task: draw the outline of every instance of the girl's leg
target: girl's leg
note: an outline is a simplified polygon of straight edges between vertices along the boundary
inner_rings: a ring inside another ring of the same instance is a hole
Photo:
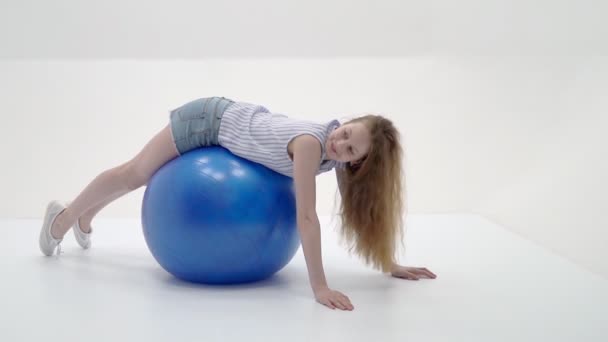
[[[146,184],[151,176],[162,166],[169,161],[179,156],[171,135],[171,128],[170,123],[154,136],[134,158],[123,164],[104,171],[95,178],[82,191],[55,220],[51,229],[52,236],[57,239],[62,238],[80,216],[94,208],[99,210],[112,201]]]
[[[92,230],[91,223],[95,216],[105,207],[110,203],[129,192],[130,191],[126,191],[114,195],[107,198],[101,203],[89,209],[78,218],[79,222],[79,227],[83,232],[88,233]]]

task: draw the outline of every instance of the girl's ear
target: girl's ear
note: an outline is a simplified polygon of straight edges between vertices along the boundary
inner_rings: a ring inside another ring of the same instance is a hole
[[[352,172],[353,171],[357,171],[360,167],[362,163],[365,159],[365,157],[356,161],[350,162],[349,161],[348,165]]]
[[[352,162],[351,163],[352,166],[360,166],[360,165],[365,159],[365,157],[362,158],[356,161]]]

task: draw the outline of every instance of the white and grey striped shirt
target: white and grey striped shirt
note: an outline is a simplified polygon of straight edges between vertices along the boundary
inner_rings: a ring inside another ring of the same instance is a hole
[[[317,174],[329,171],[337,166],[344,167],[343,163],[332,160],[325,160],[325,142],[328,135],[341,124],[336,119],[326,123],[317,123],[309,121],[290,118],[285,115],[271,112],[263,106],[244,102],[235,102],[226,109],[221,120],[218,136],[218,143],[236,155],[261,164],[277,172],[293,178],[293,163],[288,153],[287,146],[292,139],[303,134],[311,134],[319,140],[322,146],[322,157]]]

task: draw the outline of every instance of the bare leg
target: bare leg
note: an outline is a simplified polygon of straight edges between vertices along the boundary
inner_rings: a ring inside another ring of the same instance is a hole
[[[91,223],[95,216],[105,207],[112,202],[125,194],[129,192],[128,189],[127,191],[116,194],[107,198],[101,203],[92,208],[88,209],[85,213],[78,218],[79,222],[79,227],[83,232],[88,233],[92,231]]]
[[[62,238],[78,218],[89,211],[89,215],[95,210],[99,211],[106,205],[118,198],[146,184],[151,176],[162,166],[169,161],[179,156],[178,152],[173,142],[170,125],[167,125],[150,140],[134,158],[123,164],[102,172],[90,183],[84,189],[56,219],[51,229],[51,233],[54,238]]]

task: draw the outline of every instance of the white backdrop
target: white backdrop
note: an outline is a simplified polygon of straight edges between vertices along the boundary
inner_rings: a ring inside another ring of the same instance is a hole
[[[409,214],[477,213],[594,271],[608,277],[608,221],[602,196],[608,191],[606,151],[608,68],[606,41],[607,25],[600,21],[605,4],[598,1],[551,1],[498,3],[467,1],[459,3],[384,1],[337,1],[296,3],[272,1],[250,2],[174,2],[170,5],[146,1],[90,3],[67,1],[2,1],[0,13],[0,105],[2,120],[0,151],[5,158],[2,164],[0,218],[40,218],[49,199],[72,199],[96,174],[133,156],[154,133],[168,123],[168,110],[200,96],[221,96],[262,104],[274,111],[313,120],[344,118],[371,111],[390,117],[401,130],[405,144]],[[143,188],[111,204],[100,217],[138,217]],[[333,172],[318,177],[318,213],[330,216],[336,187]]]

